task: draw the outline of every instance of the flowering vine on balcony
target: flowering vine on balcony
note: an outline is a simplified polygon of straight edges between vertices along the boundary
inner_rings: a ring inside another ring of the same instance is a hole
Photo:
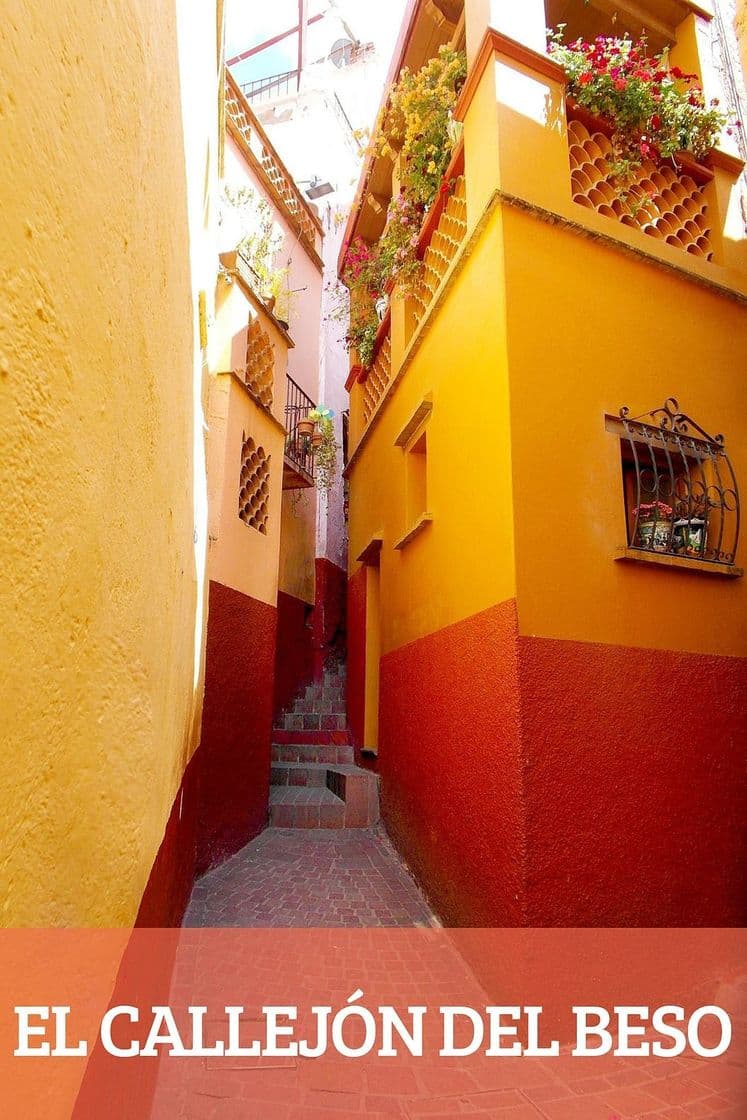
[[[613,173],[622,196],[646,159],[675,160],[678,152],[688,152],[698,160],[704,159],[716,143],[728,120],[716,99],[707,104],[697,76],[670,65],[668,48],[654,57],[649,56],[646,38],[635,41],[626,35],[621,38],[600,36],[591,43],[578,39],[569,44],[563,42],[564,24],[548,33],[549,52],[563,67],[568,77],[568,91],[577,103],[595,115],[607,119],[613,127],[612,142],[615,158]],[[728,128],[729,135],[741,124],[734,122]]]
[[[405,294],[414,290],[421,275],[422,265],[417,252],[419,234],[425,215],[444,186],[442,181],[458,137],[452,114],[467,71],[465,54],[445,46],[415,74],[404,68],[391,93],[377,129],[372,153],[379,156],[399,157],[399,191],[390,202],[384,232],[376,244],[370,247],[360,238],[355,239],[347,254],[343,276],[350,293],[348,346],[357,350],[361,363],[366,367],[370,366],[385,293],[396,283]]]

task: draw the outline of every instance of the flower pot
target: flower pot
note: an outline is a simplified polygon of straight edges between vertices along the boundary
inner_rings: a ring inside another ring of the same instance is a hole
[[[706,524],[703,518],[694,518],[688,519],[683,518],[676,521],[674,525],[673,549],[677,554],[697,558],[703,555],[705,543]]]
[[[636,541],[636,547],[652,550],[658,552],[668,552],[672,535],[672,520],[661,518],[657,520],[646,520],[638,522]]]
[[[311,437],[312,448],[316,449],[320,447],[324,442],[324,438],[323,434],[319,429],[315,429]]]
[[[311,437],[314,431],[314,421],[307,416],[300,418],[296,426],[296,429],[298,436],[307,438]]]

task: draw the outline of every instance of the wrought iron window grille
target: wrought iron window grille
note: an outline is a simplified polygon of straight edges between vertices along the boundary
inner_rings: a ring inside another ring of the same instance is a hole
[[[680,409],[675,398],[668,398],[662,407],[632,418],[627,407],[621,408],[614,428],[620,434],[628,543],[631,550],[684,557],[708,564],[734,565],[740,530],[740,504],[737,480],[722,435],[712,436]]]

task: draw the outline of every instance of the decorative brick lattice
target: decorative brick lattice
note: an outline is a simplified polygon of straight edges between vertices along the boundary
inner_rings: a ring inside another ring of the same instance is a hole
[[[421,321],[429,307],[447,271],[466,235],[467,223],[465,178],[461,175],[456,181],[454,189],[442,214],[424,257],[424,269],[414,297],[414,317],[416,325]]]
[[[271,407],[273,399],[274,371],[274,352],[269,335],[262,327],[258,318],[254,318],[248,327],[245,375],[245,383],[257,400],[267,408]]]
[[[378,353],[369,371],[364,385],[363,404],[363,415],[364,423],[368,423],[378,403],[382,397],[389,383],[391,376],[391,337],[389,332],[383,341]]]
[[[225,104],[226,116],[238,132],[280,198],[288,213],[292,217],[308,245],[314,249],[316,229],[297,188],[271,150],[257,121],[239,89],[231,77],[227,75],[226,81]]]
[[[239,497],[239,517],[247,525],[266,535],[269,510],[269,496],[270,458],[261,446],[257,446],[252,438],[245,436],[243,440]]]
[[[711,260],[712,256],[707,210],[703,189],[687,174],[677,174],[672,167],[647,161],[640,168],[636,182],[627,190],[627,198],[621,199],[611,182],[613,154],[610,140],[601,132],[590,132],[580,121],[572,120],[568,125],[572,192],[573,200],[580,205],[634,228],[641,229],[648,235],[700,258]]]

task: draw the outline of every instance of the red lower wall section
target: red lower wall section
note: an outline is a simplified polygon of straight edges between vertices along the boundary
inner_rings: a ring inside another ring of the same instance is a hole
[[[135,927],[163,928],[180,926],[196,876],[217,865],[235,853],[266,826],[268,810],[273,685],[276,633],[276,609],[213,581],[210,585],[202,732],[200,743],[184,774],[138,912]]]
[[[444,921],[451,926],[523,925],[523,818],[516,665],[516,611],[513,603],[503,604],[383,656],[381,663],[379,768],[382,784],[382,811],[387,828]]]
[[[315,563],[315,605],[313,619],[314,647],[325,655],[333,651],[344,653],[346,646],[346,608],[347,578],[344,570],[325,558],[317,557]]]
[[[275,608],[215,582],[210,582],[202,734],[199,749],[199,803],[196,842],[196,871],[199,875],[235,853],[266,826],[268,809],[273,687],[277,618]]]
[[[273,709],[276,716],[289,706],[304,685],[311,683],[314,676],[314,655],[313,608],[305,602],[279,591],[277,617],[277,647],[275,673]]]
[[[200,758],[198,749],[185,771],[179,791],[175,799],[160,847],[152,868],[135,923],[135,927],[158,928],[170,928],[180,926],[189,901],[194,881],[196,840],[199,809],[199,772]]]
[[[274,713],[277,718],[306,687],[321,676],[324,665],[331,652],[344,655],[346,627],[346,574],[341,568],[324,558],[317,558],[315,562],[315,602],[313,606],[283,592],[278,594],[278,624],[274,698]]]
[[[747,924],[747,792],[744,757],[747,740],[747,660],[523,637],[518,639],[527,808],[527,914],[529,925],[648,926],[722,926]]]
[[[449,925],[612,926],[738,926],[747,924],[747,811],[744,751],[747,738],[747,660],[516,636],[516,606],[509,602],[388,654],[382,659],[379,768],[382,776],[382,811],[386,825],[444,921]],[[351,655],[357,648],[361,595],[350,581]]]
[[[367,571],[365,566],[359,568],[348,581],[347,598],[347,704],[348,724],[356,747],[364,747],[365,663],[366,635],[366,599]]]

